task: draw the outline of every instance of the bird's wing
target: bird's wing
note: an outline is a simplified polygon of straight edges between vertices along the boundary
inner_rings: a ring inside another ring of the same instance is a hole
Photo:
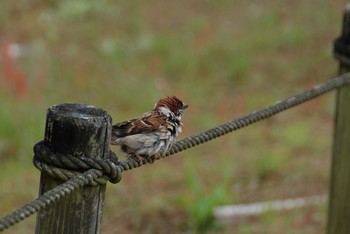
[[[147,112],[136,118],[116,124],[112,126],[112,136],[117,138],[140,133],[145,133],[154,131],[159,129],[163,127],[160,126],[165,126],[166,120],[162,117],[156,112],[154,111],[149,111],[151,112]]]

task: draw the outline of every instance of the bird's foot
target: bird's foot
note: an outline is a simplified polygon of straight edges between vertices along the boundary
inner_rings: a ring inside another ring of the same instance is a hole
[[[137,160],[138,165],[142,165],[146,163],[147,162],[151,164],[153,164],[155,160],[161,159],[160,158],[160,156],[158,155],[147,156],[137,155],[132,154],[132,155],[129,156],[132,157],[136,162]]]
[[[131,157],[131,158],[135,160],[138,164],[139,165],[143,165],[144,163],[145,158],[139,155],[135,155],[133,154],[129,156]]]
[[[149,163],[152,164],[153,164],[155,160],[161,159],[160,158],[157,154],[155,155],[149,156],[149,160],[150,158]]]

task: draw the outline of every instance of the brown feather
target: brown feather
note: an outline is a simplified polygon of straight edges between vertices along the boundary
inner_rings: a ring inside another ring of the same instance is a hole
[[[151,132],[159,129],[160,126],[165,124],[166,120],[155,111],[149,111],[151,112],[147,112],[140,116],[136,118],[126,121],[117,124],[112,126],[112,136],[119,137],[124,137],[128,135],[131,135],[141,133]]]

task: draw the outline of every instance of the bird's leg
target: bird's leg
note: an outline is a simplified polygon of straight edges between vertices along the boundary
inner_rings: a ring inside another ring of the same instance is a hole
[[[160,159],[160,156],[157,154],[156,154],[152,156],[154,160],[156,160]]]
[[[137,161],[138,165],[142,165],[143,163],[144,157],[143,157],[140,155],[132,154],[129,156],[133,158]]]
[[[148,161],[151,164],[155,162],[153,161],[160,159],[159,155],[155,154],[156,155],[147,156],[132,154],[130,154],[130,158],[131,157],[137,161],[139,165],[145,164],[144,163],[144,161]],[[149,159],[151,160],[148,160]]]
[[[150,157],[152,161],[151,163],[154,163],[154,161],[160,159],[159,155],[156,154],[151,156]]]

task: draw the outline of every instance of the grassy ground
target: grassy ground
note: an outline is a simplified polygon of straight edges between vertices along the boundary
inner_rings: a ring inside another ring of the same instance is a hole
[[[339,35],[344,1],[300,1],[224,1],[136,1],[67,1],[49,2],[38,0],[37,1],[1,1],[0,28],[2,57],[0,75],[0,201],[0,217],[36,197],[38,192],[39,173],[32,165],[32,146],[43,137],[46,109],[53,104],[68,102],[79,102],[92,104],[107,110],[116,122],[132,117],[150,109],[158,98],[175,94],[191,106],[184,114],[184,131],[181,137],[189,136],[280,100],[328,79],[337,73],[337,64],[331,54],[333,40]],[[332,136],[334,101],[334,92],[265,121],[169,158],[124,174],[121,183],[107,187],[102,233],[190,233],[207,231],[213,233],[323,233],[326,221],[327,204],[279,213],[269,212],[257,217],[244,218],[223,224],[212,219],[211,212],[214,207],[224,204],[254,202],[327,193]],[[31,47],[26,53],[16,59],[4,59],[7,43],[20,43]],[[34,233],[35,216],[9,229],[6,233]]]

